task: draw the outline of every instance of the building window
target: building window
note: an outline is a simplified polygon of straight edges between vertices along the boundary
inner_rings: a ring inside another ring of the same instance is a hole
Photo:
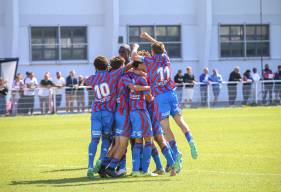
[[[220,55],[222,58],[241,57],[269,57],[270,55],[269,25],[220,25]]]
[[[140,45],[140,49],[151,50],[151,46],[150,43],[140,38],[140,34],[143,32],[148,32],[151,36],[164,43],[167,51],[170,57],[173,58],[181,58],[181,30],[180,26],[170,25],[157,25],[155,26],[129,26],[128,43],[137,43]]]
[[[87,39],[87,27],[31,27],[31,53],[32,61],[39,61],[62,60],[87,60],[87,46],[88,48]]]

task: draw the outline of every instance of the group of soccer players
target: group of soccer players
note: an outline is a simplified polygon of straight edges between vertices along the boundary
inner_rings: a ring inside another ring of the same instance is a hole
[[[87,177],[93,179],[96,172],[102,177],[120,177],[126,175],[126,155],[130,142],[132,158],[132,176],[140,176],[147,175],[151,176],[163,174],[168,171],[172,177],[180,172],[182,168],[182,154],[179,152],[175,138],[169,124],[169,116],[172,116],[184,134],[191,150],[191,155],[194,160],[198,155],[197,149],[189,128],[182,116],[175,90],[175,84],[171,78],[170,64],[170,60],[166,51],[163,43],[157,41],[145,32],[141,34],[141,38],[151,42],[151,55],[147,50],[138,51],[139,46],[136,44],[132,44],[132,49],[128,46],[123,46],[119,51],[120,56],[113,57],[109,62],[105,56],[99,56],[94,59],[94,66],[97,72],[87,79],[87,84],[93,87],[94,97],[91,119],[91,141],[89,145],[88,152],[89,157]],[[163,168],[157,148],[155,144],[159,146],[166,160],[166,169]],[[101,139],[101,154],[94,167],[94,161],[98,145]],[[156,164],[156,169],[152,174],[149,170],[151,156]]]

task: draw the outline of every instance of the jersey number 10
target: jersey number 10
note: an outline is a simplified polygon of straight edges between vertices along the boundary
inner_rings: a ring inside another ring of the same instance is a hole
[[[166,67],[162,67],[158,68],[157,72],[160,76],[160,80],[162,83],[162,81],[170,79],[170,70],[168,66],[164,66]]]
[[[100,99],[101,99],[110,95],[110,91],[109,87],[107,83],[103,83],[99,85],[95,85],[94,89],[96,93],[97,98]]]

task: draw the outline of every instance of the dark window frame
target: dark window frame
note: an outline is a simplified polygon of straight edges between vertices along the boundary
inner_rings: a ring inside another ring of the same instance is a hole
[[[271,53],[270,44],[270,25],[268,24],[220,24],[219,27],[219,55],[221,59],[236,58],[257,58],[262,56],[265,57],[270,57]],[[243,38],[239,40],[231,40],[231,33],[229,29],[229,35],[222,35],[222,31],[224,27],[227,28],[236,27],[234,26],[239,26],[243,28],[243,34],[241,35]],[[230,44],[236,44],[234,43],[239,44],[237,43],[242,43],[241,46],[243,43],[242,49],[239,50],[243,52],[238,56],[236,56],[232,54],[232,50],[234,47]],[[261,26],[265,28],[266,34],[264,35],[267,39],[261,39],[257,38],[257,34],[258,32],[257,28]],[[255,29],[254,40],[250,39],[249,38],[248,31],[247,31],[249,27],[254,27]],[[254,54],[249,54],[251,53],[247,50],[250,50],[252,44],[256,44],[253,46],[254,50]],[[230,48],[228,49],[223,49],[223,46],[225,46],[228,44]],[[228,51],[230,53],[225,53],[226,55],[223,54],[223,51],[226,52]],[[226,40],[226,36],[229,36],[228,40]],[[261,54],[261,49],[263,50],[262,52]]]
[[[30,60],[33,62],[39,62],[58,61],[62,62],[65,61],[87,61],[88,59],[88,27],[86,26],[31,26],[30,29]],[[83,37],[86,41],[82,43],[73,43],[73,39],[76,39],[72,36],[71,35],[71,40],[70,47],[67,48],[71,51],[71,58],[63,58],[62,52],[64,48],[64,46],[61,41],[62,31],[63,30],[67,29],[68,27],[70,31],[75,29],[84,31]],[[56,43],[54,44],[49,44],[44,42],[45,39],[43,34],[48,30],[53,29],[51,28],[56,29]],[[43,52],[48,51],[49,48],[45,48],[49,46],[55,46],[55,48],[50,48],[52,49],[51,50],[55,49],[56,53],[54,54],[57,56],[50,58],[45,58],[43,54]],[[36,30],[41,30],[41,39],[42,37],[41,43],[34,43],[35,38],[32,37],[34,37],[33,32]],[[80,58],[79,57],[75,57],[73,53],[74,53],[75,49],[76,51],[80,50],[82,51],[84,55]],[[37,47],[41,47],[37,49],[41,51],[40,52],[41,56],[38,58],[34,58],[34,52],[37,50],[33,47]]]

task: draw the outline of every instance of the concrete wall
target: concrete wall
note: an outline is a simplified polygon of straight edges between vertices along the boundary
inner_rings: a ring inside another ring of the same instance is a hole
[[[172,0],[174,1],[150,0],[137,1],[127,0],[59,0],[0,0],[0,45],[0,57],[8,57],[10,52],[16,52],[20,59],[19,71],[24,72],[28,70],[34,71],[40,79],[45,71],[49,71],[53,74],[57,71],[62,71],[63,75],[67,75],[69,70],[76,69],[78,74],[89,75],[93,70],[91,63],[94,57],[100,54],[111,56],[117,54],[117,37],[122,35],[127,42],[127,25],[146,25],[161,24],[165,25],[174,24],[181,25],[182,35],[182,59],[173,60],[172,67],[174,74],[179,69],[185,69],[187,65],[192,66],[197,77],[197,79],[203,67],[207,65],[210,69],[217,68],[227,80],[229,72],[237,65],[241,66],[241,72],[248,68],[256,67],[260,68],[260,58],[244,59],[221,59],[219,56],[219,51],[218,28],[219,24],[230,24],[259,23],[259,0]],[[29,57],[30,53],[29,48],[29,26],[57,26],[59,25],[66,26],[88,26],[88,47],[89,56],[88,61],[83,62],[31,62]],[[268,63],[275,69],[281,62],[281,0],[263,0],[264,23],[270,23],[271,47],[271,57],[263,62]],[[16,2],[19,7],[12,12],[6,9],[10,2]],[[12,48],[9,42],[16,39],[17,47]],[[7,18],[10,18],[13,23],[9,23]],[[18,16],[18,22],[14,19]]]

